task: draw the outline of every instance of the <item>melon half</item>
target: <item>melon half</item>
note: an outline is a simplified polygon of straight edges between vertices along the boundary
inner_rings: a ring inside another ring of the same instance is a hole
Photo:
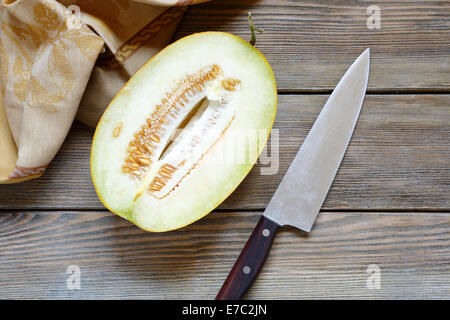
[[[140,69],[121,90],[104,113],[95,132],[91,153],[91,172],[94,185],[100,199],[109,210],[148,231],[160,232],[176,229],[192,223],[209,213],[228,197],[250,171],[267,140],[275,118],[277,101],[276,83],[270,66],[261,53],[251,45],[238,37],[223,32],[204,32],[185,37],[164,49]]]

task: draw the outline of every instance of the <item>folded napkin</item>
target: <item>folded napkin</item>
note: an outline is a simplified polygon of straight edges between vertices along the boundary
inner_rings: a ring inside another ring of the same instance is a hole
[[[20,182],[41,176],[61,146],[75,117],[88,125],[95,126],[102,113],[116,93],[141,66],[169,42],[188,5],[207,0],[7,0],[2,0],[0,10],[0,183]]]

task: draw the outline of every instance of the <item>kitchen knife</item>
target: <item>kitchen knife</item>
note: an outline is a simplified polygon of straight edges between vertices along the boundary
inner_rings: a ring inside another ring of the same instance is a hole
[[[369,75],[370,57],[370,50],[366,49],[350,67],[339,82],[322,109],[314,124],[287,171],[275,193],[215,299],[220,300],[236,300],[242,297],[256,278],[262,268],[279,227],[286,225],[293,226],[307,232],[311,229],[333,181],[350,140],[360,112],[365,95]]]

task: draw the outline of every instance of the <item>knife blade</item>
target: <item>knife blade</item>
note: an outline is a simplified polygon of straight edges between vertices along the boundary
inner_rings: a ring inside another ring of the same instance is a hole
[[[370,49],[366,49],[355,61],[341,79],[328,99],[274,194],[267,207],[215,299],[220,300],[230,300],[241,299],[258,275],[265,261],[278,229],[285,225],[290,225],[305,231],[310,232],[337,172],[353,133],[364,99],[368,81],[370,65]]]
[[[336,174],[350,140],[359,115],[364,98],[368,80],[370,52],[368,48],[352,65],[342,78],[330,96],[300,148],[264,212],[264,216],[281,225],[291,225],[307,232],[310,231],[318,214]]]

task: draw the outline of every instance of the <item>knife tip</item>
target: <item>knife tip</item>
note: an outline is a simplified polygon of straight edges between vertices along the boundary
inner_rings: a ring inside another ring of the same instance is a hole
[[[357,60],[360,60],[362,64],[363,63],[367,64],[367,68],[371,67],[370,66],[370,58],[371,60],[370,53],[370,48],[367,48],[360,56]]]

